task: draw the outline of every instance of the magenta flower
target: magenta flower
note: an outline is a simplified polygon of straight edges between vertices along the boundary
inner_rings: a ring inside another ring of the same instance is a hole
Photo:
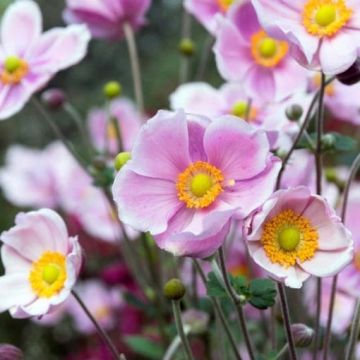
[[[43,87],[56,73],[77,63],[85,57],[90,36],[86,27],[82,25],[72,26],[62,29],[58,27],[42,34],[42,17],[38,6],[33,0],[21,0],[15,2],[7,8],[2,20],[1,27],[0,58],[0,119],[6,119],[21,110],[33,94]]]
[[[85,0],[66,0],[66,8],[64,12],[64,18],[67,23],[82,23],[87,24],[94,38],[102,38],[114,40],[124,38],[123,25],[127,22],[133,29],[137,29],[145,24],[145,14],[148,10],[151,4],[151,0],[95,0],[91,1]]]
[[[0,278],[0,293],[1,299],[0,312],[10,310],[11,315],[16,318],[22,318],[34,316],[41,316],[54,310],[67,299],[76,281],[81,265],[81,249],[78,242],[77,237],[69,237],[65,224],[59,215],[50,209],[43,209],[33,212],[18,214],[15,221],[15,226],[8,231],[3,232],[0,237],[4,244],[1,250],[1,255],[6,274]]]
[[[325,277],[335,275],[351,262],[353,255],[353,241],[350,233],[344,226],[332,208],[320,196],[312,195],[306,187],[298,187],[290,189],[277,191],[248,219],[245,230],[245,234],[250,253],[253,260],[276,278],[285,283],[288,287],[300,288],[303,282],[311,276]]]
[[[261,24],[270,35],[288,41],[291,45],[291,52],[299,62],[305,66],[316,70],[320,70],[329,75],[338,74],[348,69],[355,61],[358,54],[360,35],[360,3],[355,0],[282,0],[278,2],[271,0],[253,0]]]
[[[257,130],[235,117],[229,116],[221,117],[212,122],[206,118],[187,117],[182,110],[175,113],[161,111],[141,129],[132,151],[132,158],[117,175],[113,188],[113,195],[118,207],[120,220],[137,230],[152,233],[159,247],[175,254],[199,257],[206,257],[212,254],[222,243],[228,231],[231,217],[243,218],[262,203],[272,192],[279,167],[279,159],[273,157],[269,150],[269,145],[265,132]]]
[[[227,18],[222,20],[216,35],[216,42],[214,48],[218,70],[223,78],[229,81],[240,81],[251,96],[256,98],[261,97],[265,100],[272,101],[279,101],[299,90],[306,87],[306,71],[294,61],[290,54],[288,42],[270,37],[260,26],[254,8],[248,0],[245,4],[234,5]]]

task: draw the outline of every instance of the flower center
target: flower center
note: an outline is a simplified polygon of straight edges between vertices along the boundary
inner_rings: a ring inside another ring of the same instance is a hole
[[[204,208],[212,204],[223,190],[222,183],[224,181],[224,177],[221,171],[207,162],[197,161],[189,166],[185,171],[179,174],[176,185],[178,198],[185,203],[188,208]]]
[[[264,248],[266,254],[272,263],[276,263],[285,267],[294,266],[298,262],[303,262],[312,258],[313,258],[318,247],[318,233],[315,228],[313,228],[309,220],[289,209],[290,210],[284,210],[274,217],[265,223],[263,233],[261,238],[261,242]]]
[[[303,24],[309,34],[321,37],[330,37],[335,35],[342,28],[343,28],[352,16],[352,9],[346,6],[345,0],[308,0],[304,7],[303,14]]]
[[[262,29],[251,36],[251,52],[254,59],[256,63],[265,67],[274,67],[278,65],[283,58],[287,55],[289,47],[287,42],[283,41],[277,40],[268,36]]]
[[[355,268],[359,271],[360,271],[360,251],[357,251],[356,253],[355,251],[353,263]]]
[[[67,278],[66,265],[66,261],[65,256],[60,253],[54,252],[45,252],[37,261],[32,264],[32,268],[29,276],[29,280],[32,288],[36,295],[40,297],[44,297],[49,298],[59,293],[63,289],[65,282]]]
[[[231,6],[234,1],[235,0],[216,0],[220,8],[223,12],[226,12],[230,6]]]
[[[249,102],[247,101],[237,101],[233,106],[231,112],[232,115],[245,119],[247,115],[250,121],[256,118],[257,112],[257,110],[252,106],[251,105],[249,110]]]
[[[20,83],[22,79],[26,76],[29,71],[28,65],[26,61],[15,56],[10,56],[5,59],[3,65],[3,69],[0,75],[0,80],[3,84],[7,85],[11,84],[16,84]]]

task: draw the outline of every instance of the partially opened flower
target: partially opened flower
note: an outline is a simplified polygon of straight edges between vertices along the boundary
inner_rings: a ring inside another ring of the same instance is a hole
[[[288,42],[283,40],[277,40],[267,34],[259,24],[252,2],[248,1],[243,4],[234,5],[227,18],[222,20],[216,35],[216,41],[214,49],[216,58],[217,67],[222,77],[229,81],[240,81],[253,98],[260,97],[268,101],[280,101],[300,89],[306,86],[306,71],[294,61],[290,54]]]
[[[124,33],[123,27],[126,22],[134,29],[140,28],[145,22],[145,15],[151,4],[151,0],[94,0],[90,1],[86,0],[66,0],[66,8],[64,12],[64,18],[67,23],[83,23],[87,24],[93,37],[100,38],[110,39],[114,40],[124,38]]]
[[[312,195],[306,187],[298,187],[285,190],[277,191],[249,218],[245,229],[245,233],[250,254],[254,261],[279,280],[284,282],[288,287],[300,288],[303,282],[311,276],[325,277],[334,275],[340,272],[344,267],[350,263],[353,257],[353,241],[350,233],[344,226],[334,211],[325,200],[316,195]]]
[[[187,116],[182,110],[174,113],[161,111],[143,126],[133,148],[132,157],[117,175],[113,188],[113,195],[118,207],[120,220],[138,230],[151,232],[160,247],[176,255],[186,255],[200,257],[206,257],[214,253],[222,243],[228,231],[231,218],[235,216],[241,218],[260,205],[272,192],[279,167],[279,159],[273,157],[269,150],[269,144],[265,133],[253,128],[243,121],[231,116],[220,117],[211,122],[206,118]]]
[[[39,7],[33,0],[21,0],[15,2],[8,7],[2,19],[1,26],[0,57],[0,119],[5,119],[20,111],[33,94],[42,88],[56,73],[77,63],[86,56],[87,46],[90,38],[90,34],[84,25],[76,25],[65,28],[55,28],[42,34],[42,19]]]
[[[78,242],[77,237],[69,237],[65,224],[59,215],[50,209],[43,209],[33,212],[17,214],[15,226],[8,231],[3,232],[0,237],[4,244],[1,250],[1,255],[6,274],[0,277],[0,312],[10,310],[11,315],[16,318],[22,318],[34,316],[41,316],[54,310],[67,299],[76,280],[81,266],[81,249]]]
[[[253,0],[261,24],[270,35],[289,42],[291,46],[291,52],[301,64],[316,70],[320,70],[329,75],[342,73],[354,63],[358,54],[360,34],[360,3],[355,0],[285,0],[278,2],[271,0]]]

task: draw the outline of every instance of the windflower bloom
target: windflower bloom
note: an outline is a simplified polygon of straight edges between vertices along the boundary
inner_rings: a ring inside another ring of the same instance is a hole
[[[8,118],[21,110],[33,94],[42,88],[56,73],[77,63],[85,57],[90,38],[90,34],[85,25],[77,25],[64,28],[55,28],[42,34],[42,19],[39,7],[33,0],[21,0],[15,2],[8,7],[4,14],[1,24],[0,59],[0,120]]]
[[[122,221],[137,230],[152,233],[159,247],[179,256],[206,257],[214,253],[222,243],[228,231],[231,217],[243,218],[262,203],[272,192],[280,164],[279,160],[270,153],[269,144],[265,133],[253,128],[243,121],[231,116],[219,117],[212,122],[208,119],[188,116],[182,111],[174,112],[159,111],[157,115],[148,121],[142,128],[133,148],[132,158],[118,173],[113,186],[113,196],[118,206],[119,216]]]
[[[268,101],[280,101],[297,91],[306,87],[306,72],[290,55],[288,41],[278,40],[267,34],[259,24],[255,11],[251,2],[247,1],[243,4],[234,5],[228,16],[222,20],[216,35],[216,42],[214,48],[218,70],[223,78],[229,81],[240,81],[253,98],[261,97]]]
[[[14,318],[23,318],[35,316],[41,316],[54,310],[67,299],[76,281],[81,265],[81,249],[76,237],[69,237],[65,224],[59,215],[50,209],[42,209],[37,211],[18,214],[15,221],[15,226],[8,231],[2,232],[0,239],[4,244],[1,250],[2,261],[5,269],[5,275],[0,277],[0,293],[1,299],[0,312],[8,310]]]
[[[94,38],[117,40],[124,37],[123,27],[126,22],[135,30],[143,26],[146,21],[145,15],[151,4],[151,0],[95,0],[91,1],[85,0],[66,0],[66,8],[63,15],[66,23],[83,23],[87,24]]]
[[[299,62],[305,66],[315,70],[320,70],[329,75],[338,74],[348,69],[355,61],[358,55],[360,35],[360,3],[355,0],[284,0],[277,2],[270,0],[252,0],[261,24],[270,35],[289,42],[291,46],[291,52]]]
[[[277,191],[248,219],[245,229],[245,234],[250,254],[255,262],[289,287],[300,288],[303,282],[311,276],[324,277],[335,275],[351,262],[353,255],[353,243],[350,232],[346,229],[332,208],[320,196],[312,195],[306,187],[298,187],[290,189]]]

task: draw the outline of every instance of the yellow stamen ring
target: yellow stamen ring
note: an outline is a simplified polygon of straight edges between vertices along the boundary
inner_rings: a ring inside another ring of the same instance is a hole
[[[235,1],[233,0],[216,0],[220,8],[223,12],[226,12],[232,4]]]
[[[27,75],[29,71],[29,67],[26,61],[15,56],[11,56],[4,60],[3,69],[0,75],[0,80],[3,84],[8,85],[14,85],[20,83],[23,78]]]
[[[303,18],[303,24],[309,34],[321,37],[331,37],[337,34],[348,22],[352,16],[353,10],[346,6],[346,2],[343,0],[310,0],[305,4],[302,16]]]
[[[265,253],[272,263],[276,263],[287,268],[296,264],[296,262],[303,262],[314,257],[315,253],[318,248],[318,233],[308,219],[296,213],[292,210],[284,210],[274,217],[265,223],[262,235],[261,240]]]
[[[247,101],[237,101],[233,106],[231,112],[232,115],[239,117],[243,119],[245,118],[248,113],[248,120],[250,120],[250,121],[255,119],[257,115],[257,111],[255,107],[251,106],[249,110],[249,102]]]
[[[214,166],[206,162],[198,161],[189,166],[186,170],[179,174],[176,185],[178,199],[184,202],[188,208],[204,208],[212,204],[223,190],[222,184],[224,180],[224,177],[221,171]]]
[[[38,297],[42,297],[49,298],[59,293],[63,289],[65,282],[67,278],[66,265],[66,261],[65,256],[60,253],[54,252],[46,252],[35,262],[33,262],[31,271],[29,277],[31,287]]]
[[[252,35],[251,40],[251,52],[254,59],[256,63],[265,67],[274,67],[278,65],[281,61],[287,54],[289,49],[289,46],[287,42],[274,39],[270,37],[262,30],[261,30]]]

